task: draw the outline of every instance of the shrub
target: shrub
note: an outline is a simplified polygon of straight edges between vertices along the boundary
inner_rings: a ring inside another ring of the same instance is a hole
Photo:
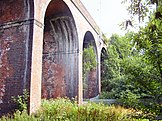
[[[133,111],[129,109],[125,109],[120,106],[107,106],[103,104],[89,103],[79,106],[78,107],[77,103],[73,103],[68,99],[57,99],[53,100],[43,100],[41,109],[40,109],[36,115],[36,117],[39,117],[41,121],[42,120],[50,121],[52,120],[75,121],[137,121],[137,119],[134,119],[130,117],[128,117],[132,112]]]
[[[120,106],[107,106],[103,104],[89,103],[80,106],[79,107],[75,101],[72,101],[68,99],[59,99],[51,100],[53,99],[49,100],[44,100],[42,101],[42,105],[39,111],[36,113],[30,116],[28,115],[26,111],[22,111],[17,110],[13,116],[9,116],[3,117],[0,119],[0,121],[146,121],[148,120],[139,119],[135,119],[129,116],[133,111],[129,109],[125,109]]]
[[[101,94],[99,96],[100,99],[115,99],[116,98],[114,92],[108,92],[105,91],[101,92]]]

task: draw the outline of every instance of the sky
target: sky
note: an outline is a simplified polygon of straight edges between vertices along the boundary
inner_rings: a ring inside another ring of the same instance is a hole
[[[81,0],[84,5],[88,11],[90,13],[92,17],[100,28],[103,33],[107,35],[106,36],[110,37],[113,33],[118,33],[116,34],[123,35],[125,33],[124,31],[119,28],[122,28],[118,25],[120,24],[125,20],[128,18],[128,17],[125,5],[120,3],[123,0]]]

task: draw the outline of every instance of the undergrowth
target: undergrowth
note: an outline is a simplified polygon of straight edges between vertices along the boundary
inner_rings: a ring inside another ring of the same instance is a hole
[[[77,104],[75,101],[72,101],[68,99],[58,99],[52,100],[43,100],[42,103],[41,108],[34,114],[30,116],[28,115],[26,111],[21,111],[17,110],[14,115],[10,116],[5,116],[0,119],[0,121],[147,121],[149,120],[139,119],[135,119],[130,116],[132,112],[134,111],[130,109],[126,109],[120,106],[108,106],[103,104],[87,103],[83,105],[79,106]]]

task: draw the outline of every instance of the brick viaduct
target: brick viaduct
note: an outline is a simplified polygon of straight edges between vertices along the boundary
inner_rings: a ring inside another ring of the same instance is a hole
[[[29,112],[31,113],[38,109],[41,102],[41,98],[53,98],[66,96],[70,98],[74,97],[78,97],[78,103],[81,104],[84,98],[90,98],[99,94],[101,89],[100,79],[101,77],[100,71],[101,69],[100,64],[102,52],[104,51],[105,44],[101,38],[101,33],[98,27],[85,8],[79,0],[0,0],[0,115],[8,112],[14,109],[15,106],[12,101],[11,97],[14,96],[21,95],[26,88],[29,92]],[[88,75],[87,90],[83,97],[83,88],[82,69],[83,51],[88,45],[92,45],[96,54],[97,65],[94,70],[91,70]]]

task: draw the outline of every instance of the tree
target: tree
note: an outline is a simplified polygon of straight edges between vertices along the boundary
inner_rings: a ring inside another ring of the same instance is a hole
[[[123,0],[122,3],[127,3],[128,5],[127,9],[130,16],[130,20],[128,20],[126,21],[127,25],[131,25],[128,23],[132,23],[131,19],[132,20],[134,18],[136,17],[134,16],[138,17],[138,22],[141,22],[145,20],[145,18],[149,18],[150,20],[150,14],[151,16],[154,11],[154,17],[157,19],[162,18],[162,13],[161,15],[162,7],[162,1],[160,0]]]
[[[134,93],[140,93],[138,92],[142,90],[138,88],[140,87],[136,87],[134,82],[133,79],[134,76],[130,73],[126,73],[129,72],[127,66],[134,64],[132,65],[136,65],[137,61],[135,59],[140,60],[138,59],[142,59],[138,56],[138,52],[136,51],[134,46],[137,45],[133,42],[133,38],[132,38],[134,33],[128,33],[126,36],[122,37],[119,36],[115,34],[110,38],[107,54],[108,56],[106,60],[104,61],[105,69],[105,73],[103,74],[102,87],[102,91],[106,91],[108,94],[108,98],[109,96],[112,98],[120,98],[125,95],[129,92]],[[132,66],[128,68],[130,69]]]
[[[141,41],[146,42],[144,41],[143,40],[143,36],[147,36],[145,35],[138,36],[138,33],[135,33],[131,32],[133,33],[128,33],[123,37],[121,37],[117,35],[113,35],[110,39],[107,54],[108,54],[108,58],[104,61],[106,69],[103,80],[102,81],[102,90],[105,91],[109,91],[109,92],[113,91],[115,99],[116,98],[120,98],[121,96],[128,95],[125,93],[129,92],[130,93],[137,94],[139,98],[150,97],[160,99],[158,98],[162,97],[162,93],[158,91],[162,90],[161,80],[158,64],[156,66],[157,61],[162,61],[160,60],[155,58],[154,55],[158,55],[156,54],[151,55],[151,54],[147,52],[152,52],[152,50],[148,50],[148,45],[144,44],[144,46],[140,41],[139,38],[141,38]],[[150,60],[150,56],[154,58],[154,59]],[[151,60],[157,60],[155,61],[151,62],[153,61]],[[142,44],[141,46],[138,43]],[[141,47],[143,45],[144,47]]]
[[[140,37],[142,42],[144,35],[139,36],[139,33],[135,33],[131,32],[132,33],[127,33],[125,36],[121,37],[117,35],[113,35],[109,40],[109,42],[107,52],[108,57],[107,58],[104,62],[104,64],[106,68],[103,75],[104,77],[102,81],[102,92],[100,97],[103,98],[114,98],[122,100],[122,103],[132,107],[140,109],[144,111],[145,112],[149,112],[153,113],[160,114],[160,110],[161,106],[160,107],[159,103],[162,97],[162,87],[160,74],[158,69],[150,59],[147,52],[148,48],[146,44],[142,45],[145,46],[142,48],[139,44],[139,39]],[[153,102],[147,104],[142,104],[139,100],[143,99],[147,99],[149,98],[153,100]]]
[[[139,19],[139,23],[142,19],[143,21],[145,17],[149,17],[149,21],[146,26],[147,27],[142,28],[141,27],[139,31],[136,35],[135,39],[138,44],[138,48],[145,52],[145,56],[150,63],[152,63],[157,70],[158,68],[158,73],[160,74],[161,80],[162,82],[162,31],[162,13],[162,1],[158,0],[133,0],[129,1],[127,0],[122,1],[125,2],[130,3],[128,7],[128,11],[131,16],[137,15]],[[150,13],[151,10],[149,10],[151,4],[152,6],[153,4],[156,5],[156,9],[155,9],[154,13]]]
[[[108,84],[109,88],[104,90],[102,91],[109,91],[112,97],[123,99],[127,99],[128,103],[135,99],[153,98],[154,102],[148,104],[143,106],[144,111],[152,111],[160,114],[160,108],[162,107],[157,104],[161,101],[162,97],[162,13],[162,1],[158,0],[124,0],[123,2],[129,3],[128,7],[128,11],[132,18],[126,21],[126,29],[128,25],[134,26],[131,20],[134,16],[138,16],[138,22],[144,21],[147,16],[149,21],[144,27],[139,26],[139,31],[135,33],[136,32],[129,32],[123,37],[117,36],[119,35],[114,35],[110,38],[108,50],[108,57],[105,62],[106,67],[107,65],[107,70],[105,74],[105,77],[102,83],[106,87]],[[149,6],[155,4],[156,8],[154,12],[151,11]],[[131,103],[139,108],[140,108],[137,101]]]

